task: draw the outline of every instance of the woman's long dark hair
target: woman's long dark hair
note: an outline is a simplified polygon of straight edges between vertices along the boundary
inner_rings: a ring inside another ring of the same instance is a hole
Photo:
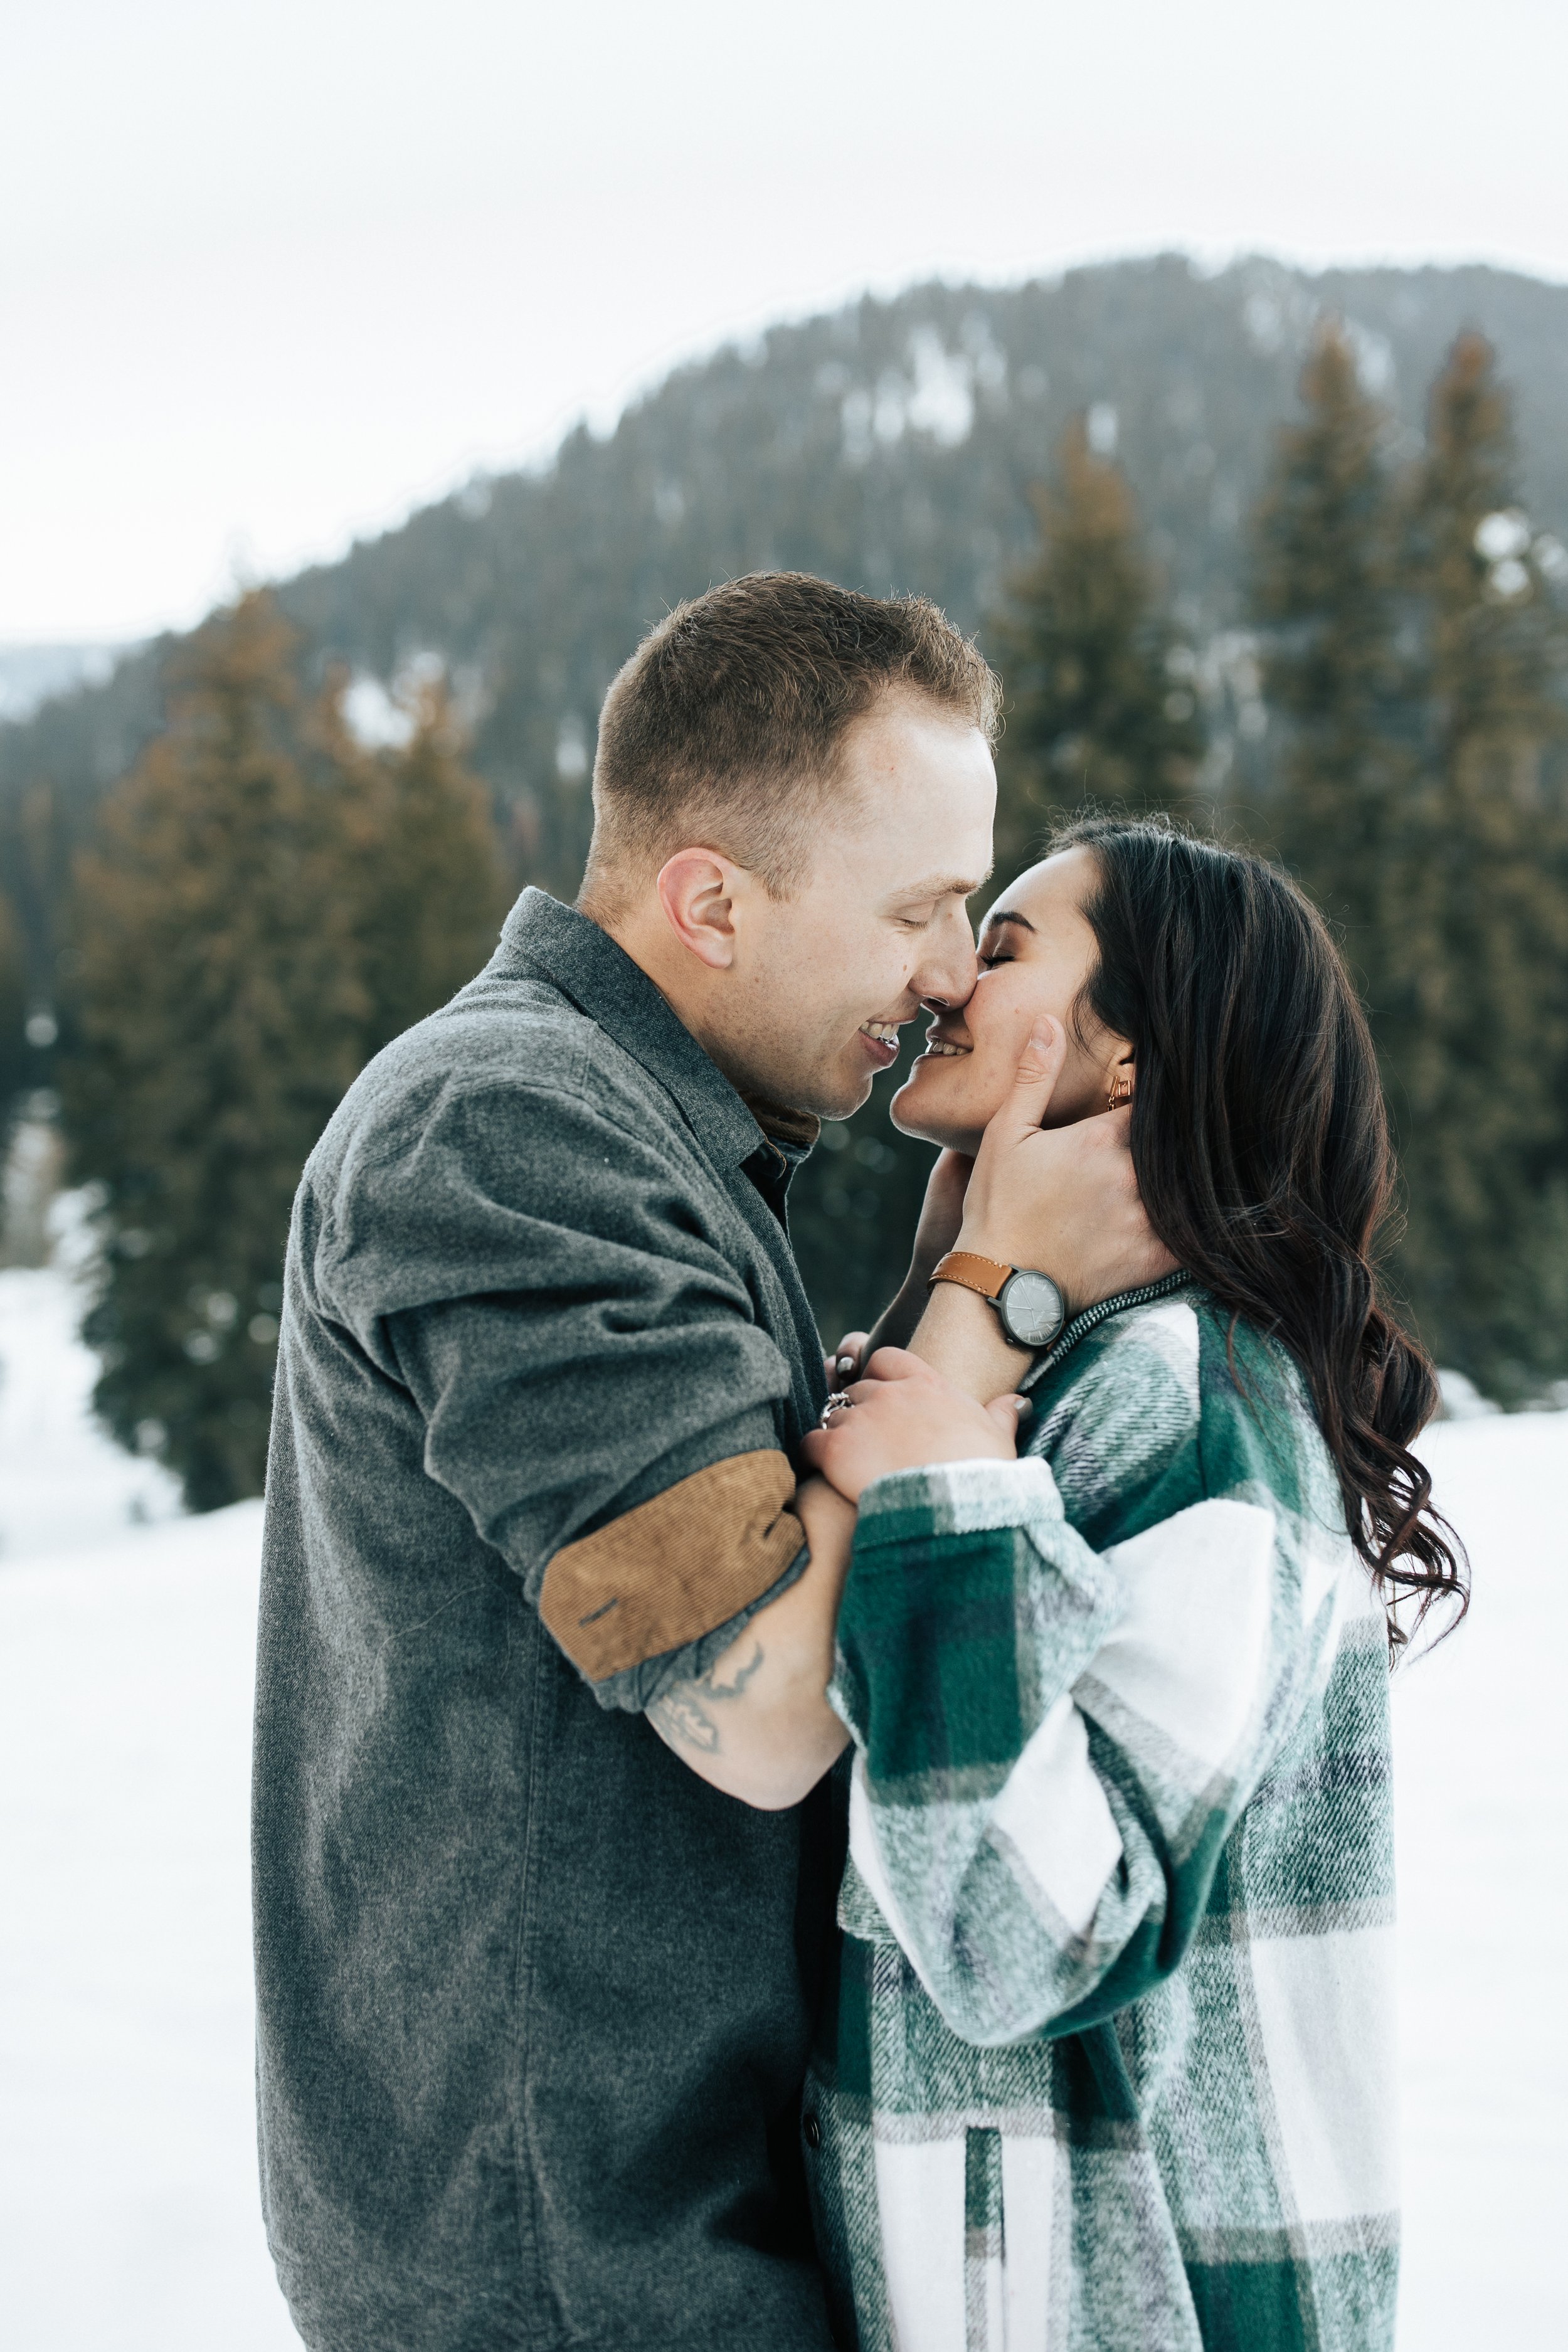
[[[1082,909],[1098,940],[1099,963],[1084,992],[1088,1011],[1135,1049],[1131,1151],[1151,1224],[1175,1257],[1225,1307],[1280,1340],[1303,1370],[1341,1484],[1351,1537],[1381,1591],[1394,1653],[1440,1598],[1468,1607],[1468,1565],[1458,1539],[1432,1507],[1429,1475],[1408,1449],[1438,1404],[1436,1373],[1384,1298],[1375,1255],[1392,1203],[1394,1168],[1376,1061],[1365,1017],[1323,921],[1295,884],[1262,859],[1199,839],[1163,821],[1087,818],[1058,831],[1050,848],[1085,847],[1100,871]],[[1400,1623],[1400,1601],[1414,1601],[1412,1623]]]

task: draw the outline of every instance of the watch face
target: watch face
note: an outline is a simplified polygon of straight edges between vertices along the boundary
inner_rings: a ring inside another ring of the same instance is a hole
[[[1003,1287],[997,1301],[1003,1325],[1009,1337],[1021,1345],[1037,1349],[1045,1346],[1059,1332],[1065,1318],[1064,1304],[1058,1287],[1047,1275],[1030,1270],[1016,1271]]]

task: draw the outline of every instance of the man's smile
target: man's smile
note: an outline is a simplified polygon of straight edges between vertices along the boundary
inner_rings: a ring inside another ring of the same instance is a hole
[[[871,1020],[860,1024],[858,1034],[866,1039],[879,1067],[889,1067],[897,1057],[900,1024],[885,1020]]]

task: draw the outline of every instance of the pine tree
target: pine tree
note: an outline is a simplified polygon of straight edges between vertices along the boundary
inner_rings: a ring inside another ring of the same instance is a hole
[[[269,598],[257,594],[207,623],[171,676],[168,726],[107,803],[98,844],[79,863],[75,901],[74,1045],[63,1070],[66,1126],[77,1173],[100,1188],[105,1279],[85,1330],[105,1364],[95,1401],[117,1436],[162,1453],[199,1509],[258,1491],[263,1474],[284,1244],[298,1174],[323,1124],[370,1051],[450,993],[488,955],[500,896],[499,858],[473,785],[458,767],[446,710],[432,699],[404,753],[363,754],[343,730],[336,692],[307,707],[295,675],[296,643]]]
[[[1495,1394],[1514,1401],[1568,1371],[1568,1119],[1563,1094],[1568,1059],[1568,823],[1562,759],[1568,640],[1519,501],[1509,404],[1487,342],[1468,334],[1458,340],[1432,393],[1426,456],[1411,488],[1407,562],[1416,651],[1412,679],[1426,716],[1423,771],[1396,866],[1400,920],[1391,923],[1390,955],[1408,1008],[1391,1090],[1409,1200],[1403,1273],[1424,1334],[1440,1355]]]
[[[366,1057],[447,1000],[481,968],[491,952],[510,897],[485,788],[462,764],[461,731],[445,685],[438,678],[420,684],[411,695],[412,732],[405,747],[368,752],[354,744],[342,722],[340,680],[329,687],[322,733],[342,798],[346,845],[354,867],[354,940],[370,1014],[363,1042]]]
[[[282,1256],[291,1196],[305,1155],[356,1068],[368,1008],[355,961],[331,797],[305,777],[297,748],[293,636],[268,598],[252,594],[200,630],[170,678],[170,723],[107,804],[98,845],[80,861],[75,910],[79,1046],[64,1071],[66,1124],[77,1172],[100,1185],[104,1209],[106,1282],[85,1330],[105,1362],[95,1402],[117,1436],[164,1453],[199,1510],[260,1490]]]
[[[1168,621],[1159,607],[1153,578],[1140,544],[1131,492],[1118,467],[1093,453],[1081,418],[1062,439],[1056,483],[1031,491],[1042,544],[1034,565],[1017,579],[995,636],[1009,697],[997,829],[999,860],[1023,863],[1052,813],[1090,802],[1108,808],[1183,810],[1191,804],[1203,744],[1196,698]]]
[[[1361,386],[1352,352],[1337,322],[1321,327],[1301,375],[1304,420],[1279,434],[1273,473],[1257,513],[1253,604],[1262,627],[1264,693],[1283,725],[1284,746],[1259,822],[1278,851],[1342,934],[1350,961],[1380,1028],[1390,1015],[1386,896],[1395,837],[1411,789],[1410,715],[1396,642],[1397,491],[1385,456],[1389,419]]]

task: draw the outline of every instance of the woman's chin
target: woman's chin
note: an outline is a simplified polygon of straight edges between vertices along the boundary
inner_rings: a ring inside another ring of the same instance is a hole
[[[892,1098],[889,1109],[889,1120],[900,1131],[920,1139],[972,1155],[977,1150],[984,1125],[984,1118],[976,1119],[960,1097],[963,1090],[956,1082],[957,1074],[940,1062],[933,1066],[917,1065],[910,1078]]]

